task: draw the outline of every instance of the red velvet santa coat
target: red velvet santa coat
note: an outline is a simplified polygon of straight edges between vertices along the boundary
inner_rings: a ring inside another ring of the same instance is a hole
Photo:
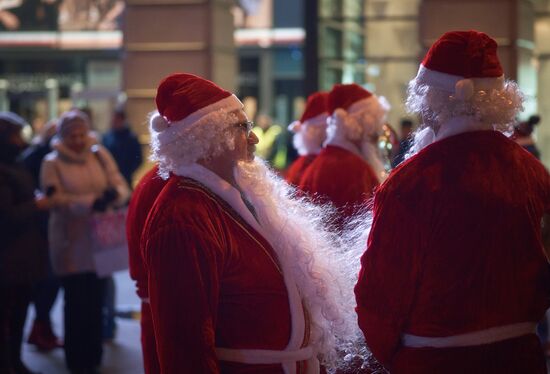
[[[195,179],[172,176],[156,201],[146,223],[142,249],[149,276],[149,293],[160,365],[162,373],[283,373],[281,364],[252,365],[217,360],[216,348],[282,350],[293,344],[298,348],[307,346],[308,322],[303,320],[301,334],[293,329],[296,316],[290,312],[289,297],[279,262],[271,246],[254,227],[252,214],[233,198],[240,199],[239,193],[227,184],[218,186],[217,192],[231,197],[231,205]],[[299,362],[296,373],[302,373],[306,368],[305,362]],[[300,304],[301,318],[305,318]]]
[[[309,155],[304,155],[300,156],[291,164],[286,172],[285,178],[288,183],[298,187],[302,177],[306,170],[311,164],[315,160],[316,156],[314,153]]]
[[[146,374],[153,374],[160,373],[150,309],[148,301],[147,277],[147,273],[143,263],[140,247],[140,241],[142,233],[148,214],[158,195],[167,182],[158,175],[158,167],[156,166],[146,173],[142,178],[134,190],[128,209],[126,226],[129,255],[130,276],[136,283],[136,290],[139,297],[144,301],[141,305],[141,339],[144,362],[144,366]]]
[[[445,337],[517,323],[539,321],[548,307],[550,299],[550,277],[541,241],[541,216],[550,210],[550,178],[543,166],[519,146],[496,131],[479,131],[460,134],[433,143],[396,169],[376,193],[374,201],[374,220],[355,293],[357,297],[359,324],[375,357],[396,373],[546,373],[545,364],[537,337],[533,334],[486,345],[457,348],[405,348],[399,344],[403,333],[429,337]]]
[[[370,165],[356,153],[335,145],[327,145],[307,169],[300,182],[299,188],[310,195],[320,198],[320,202],[331,202],[338,210],[339,215],[336,220],[336,227],[342,228],[346,219],[354,215],[357,211],[372,195],[375,188],[378,184],[378,180]]]

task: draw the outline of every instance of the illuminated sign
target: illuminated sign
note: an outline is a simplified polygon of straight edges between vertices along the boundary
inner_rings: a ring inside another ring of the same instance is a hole
[[[11,47],[16,48],[27,47],[65,49],[113,49],[120,48],[122,44],[122,34],[120,30],[120,20],[125,8],[125,2],[120,0],[0,0],[0,47]]]

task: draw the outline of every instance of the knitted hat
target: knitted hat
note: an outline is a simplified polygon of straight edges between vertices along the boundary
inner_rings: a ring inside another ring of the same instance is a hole
[[[457,31],[447,32],[434,43],[426,55],[420,66],[416,79],[417,83],[434,87],[454,94],[456,98],[466,100],[473,96],[475,91],[495,89],[502,89],[504,82],[503,70],[497,55],[497,42],[484,33],[471,30],[469,31]]]
[[[208,80],[191,74],[183,73],[175,73],[162,80],[157,90],[156,103],[159,115],[154,115],[151,119],[151,126],[154,131],[160,132],[164,131],[167,127],[181,129],[189,127],[211,114],[222,110],[226,113],[231,112],[235,110],[242,109],[243,105],[237,97]]]

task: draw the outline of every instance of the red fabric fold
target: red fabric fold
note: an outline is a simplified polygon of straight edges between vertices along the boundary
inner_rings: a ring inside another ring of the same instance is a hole
[[[342,228],[346,219],[354,215],[372,196],[374,190],[378,185],[378,180],[373,170],[367,162],[357,155],[340,147],[328,145],[320,153],[304,173],[299,185],[300,189],[324,203],[330,202],[338,209],[338,217],[336,217],[335,224],[338,228]]]
[[[288,183],[298,187],[302,177],[306,170],[311,164],[315,160],[316,155],[305,155],[303,156],[299,156],[289,167],[286,172],[285,179]]]

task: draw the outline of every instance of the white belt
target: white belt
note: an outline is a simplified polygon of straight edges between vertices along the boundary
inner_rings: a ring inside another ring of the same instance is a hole
[[[225,361],[249,364],[283,364],[286,372],[293,372],[292,369],[286,370],[290,366],[284,364],[293,364],[300,361],[308,361],[308,373],[319,373],[319,364],[312,348],[310,346],[296,350],[272,350],[250,349],[240,349],[216,348],[216,353],[218,360]]]
[[[536,324],[532,322],[524,322],[496,327],[464,334],[444,337],[425,337],[408,334],[402,334],[402,345],[406,347],[417,348],[429,347],[434,348],[462,347],[473,346],[493,343],[534,333],[536,328]]]

